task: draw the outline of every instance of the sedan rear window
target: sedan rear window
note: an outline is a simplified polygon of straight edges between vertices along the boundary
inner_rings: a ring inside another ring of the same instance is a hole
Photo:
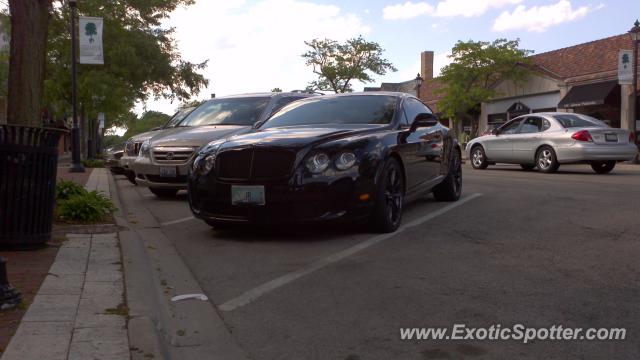
[[[210,100],[201,105],[191,112],[179,126],[223,125],[244,125],[248,126],[252,125],[259,120],[260,116],[270,100],[270,97],[245,97],[241,98],[223,98]]]
[[[316,97],[298,101],[286,106],[269,119],[261,128],[267,128],[287,126],[306,125],[341,124],[388,124],[392,121],[396,107],[397,97],[393,96],[373,95],[353,95],[349,96]]]
[[[585,115],[571,114],[561,115],[554,115],[554,118],[565,128],[595,127],[608,127],[607,124],[599,120]]]

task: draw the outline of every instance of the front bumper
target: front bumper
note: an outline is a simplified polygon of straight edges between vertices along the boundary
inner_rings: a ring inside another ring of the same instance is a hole
[[[326,221],[351,221],[367,218],[371,211],[374,203],[375,184],[365,179],[351,176],[329,179],[308,179],[299,185],[292,180],[278,182],[258,183],[254,182],[234,183],[210,180],[205,177],[192,176],[189,182],[189,201],[192,211],[197,218],[233,223],[277,224],[282,223],[302,223]],[[232,185],[265,185],[265,205],[231,205],[231,189]],[[359,200],[362,194],[370,194],[366,200]],[[300,178],[294,175],[292,179]]]
[[[572,163],[588,161],[627,161],[633,159],[638,152],[638,148],[634,143],[612,145],[585,143],[575,143],[574,145],[561,148],[556,148],[556,154],[559,163]]]
[[[141,159],[137,158],[131,165],[132,170],[136,173],[136,183],[141,186],[157,188],[174,189],[182,190],[187,189],[187,179],[189,163],[177,164],[158,164],[152,163],[150,159],[146,158]],[[164,177],[160,176],[160,167],[176,167],[176,177]]]

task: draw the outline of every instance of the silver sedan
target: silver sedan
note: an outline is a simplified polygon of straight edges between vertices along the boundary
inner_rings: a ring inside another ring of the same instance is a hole
[[[633,159],[638,152],[634,134],[627,130],[610,127],[600,120],[582,114],[554,112],[556,113],[536,113],[520,116],[495,129],[491,133],[474,139],[467,144],[466,151],[474,169],[485,169],[489,165],[497,163],[506,163],[519,164],[525,171],[537,168],[543,172],[555,172],[561,164],[578,163],[589,163],[595,172],[601,174],[610,172],[615,166],[617,161],[625,161]]]

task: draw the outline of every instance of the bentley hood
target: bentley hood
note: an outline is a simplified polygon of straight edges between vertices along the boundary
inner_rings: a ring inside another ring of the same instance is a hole
[[[352,136],[361,135],[369,132],[373,132],[380,129],[380,125],[332,125],[324,127],[304,126],[291,127],[271,128],[232,137],[222,145],[222,149],[232,147],[253,145],[258,146],[263,146],[286,147],[292,149],[300,149],[308,146]]]

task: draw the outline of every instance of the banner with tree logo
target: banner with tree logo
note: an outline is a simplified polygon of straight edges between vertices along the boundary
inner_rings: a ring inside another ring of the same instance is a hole
[[[103,53],[102,35],[103,33],[103,19],[98,17],[89,17],[79,16],[79,43],[80,57],[79,62],[82,64],[104,64]]]

